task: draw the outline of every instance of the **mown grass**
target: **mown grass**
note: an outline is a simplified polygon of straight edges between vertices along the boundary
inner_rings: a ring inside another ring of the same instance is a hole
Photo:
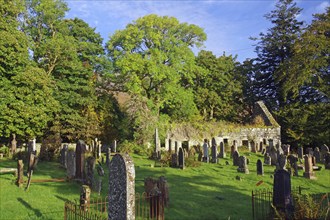
[[[220,164],[209,164],[203,163],[198,167],[189,167],[183,170],[166,167],[151,167],[155,163],[143,156],[135,155],[131,155],[135,165],[136,177],[136,192],[144,192],[144,178],[149,177],[157,178],[160,176],[165,176],[169,185],[170,195],[170,205],[165,214],[165,218],[174,220],[189,219],[252,219],[251,196],[251,191],[264,188],[272,188],[273,180],[272,176],[274,172],[275,167],[269,166],[265,166],[265,176],[257,176],[256,171],[256,163],[257,159],[263,160],[262,154],[244,153],[250,160],[249,168],[250,174],[246,174],[238,173],[230,158],[220,159]],[[64,200],[78,200],[80,192],[80,184],[75,182],[43,183],[32,183],[29,190],[25,192],[24,188],[18,188],[15,184],[15,177],[11,174],[2,174],[0,177],[0,219],[63,219],[64,205]],[[309,180],[302,177],[303,171],[299,171],[299,177],[291,177],[292,187],[303,186],[303,193],[313,193],[330,192],[330,170],[325,170],[323,165],[322,170],[316,172],[317,180]],[[41,162],[33,175],[33,179],[40,179],[61,178],[65,178],[65,170],[61,168],[58,163],[52,162]],[[108,172],[106,169],[106,175],[103,179],[101,196],[106,196],[108,189]],[[16,167],[16,162],[4,159],[0,161],[0,168],[7,167]],[[91,197],[98,197],[97,193],[93,192]],[[260,186],[255,185],[260,181],[264,181]],[[240,176],[242,181],[236,180],[236,176]],[[231,165],[224,165],[227,160]]]

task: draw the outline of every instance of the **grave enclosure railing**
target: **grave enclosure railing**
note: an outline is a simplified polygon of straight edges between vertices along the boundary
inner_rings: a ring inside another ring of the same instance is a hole
[[[66,201],[64,209],[64,220],[108,220],[108,197],[104,198],[92,199],[89,203],[83,206],[76,202]],[[147,219],[164,220],[164,201],[161,195],[155,196],[150,196],[145,193],[139,194],[137,193],[135,196],[135,216],[137,220],[141,219]]]
[[[252,191],[252,211],[253,219],[256,220],[272,219],[273,211],[272,203],[273,197],[273,190],[271,189],[262,189],[260,190]],[[330,204],[328,203],[329,199],[328,197],[330,193],[321,193],[319,194],[309,195],[312,199],[320,205],[319,209],[321,210],[325,210]],[[306,200],[307,196],[302,194],[302,189],[300,186],[291,190],[291,194],[293,199],[293,205],[295,208],[295,202],[297,198],[298,194],[302,199]]]

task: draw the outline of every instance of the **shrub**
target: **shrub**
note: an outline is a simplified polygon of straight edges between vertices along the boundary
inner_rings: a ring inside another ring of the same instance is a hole
[[[328,194],[324,194],[320,197],[322,198],[317,198],[318,196],[317,195],[313,196],[309,195],[297,195],[294,197],[295,205],[294,219],[322,219],[320,218],[328,219],[329,211],[330,207],[326,204],[329,204],[329,199]],[[325,203],[325,205],[321,204]]]
[[[3,146],[1,147],[0,148],[0,153],[4,154],[7,158],[9,155],[10,150],[9,147]]]

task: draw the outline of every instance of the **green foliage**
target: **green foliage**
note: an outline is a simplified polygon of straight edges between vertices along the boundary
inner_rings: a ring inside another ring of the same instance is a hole
[[[118,148],[119,152],[124,153],[133,154],[131,153],[137,154],[143,156],[150,156],[152,152],[152,149],[142,145],[137,144],[134,142],[125,140],[124,142],[118,144]]]
[[[320,198],[318,199],[310,195],[296,195],[294,198],[295,202],[295,206],[294,219],[327,219],[328,216],[329,218],[330,207],[328,206],[329,202],[329,195],[327,194],[322,194]],[[327,205],[322,205],[322,203],[326,204]]]

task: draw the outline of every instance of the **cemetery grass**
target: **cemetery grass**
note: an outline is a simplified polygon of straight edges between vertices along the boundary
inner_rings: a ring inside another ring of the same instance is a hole
[[[157,178],[161,176],[165,176],[169,185],[170,199],[170,205],[165,211],[165,219],[175,220],[194,219],[252,219],[251,194],[252,190],[264,189],[271,189],[273,182],[272,176],[275,167],[271,166],[264,166],[265,176],[258,176],[256,173],[256,161],[263,158],[261,154],[247,153],[242,153],[250,159],[249,170],[251,174],[246,174],[238,173],[230,158],[223,159],[217,164],[211,164],[202,163],[197,167],[188,167],[183,170],[166,167],[154,167],[154,162],[146,157],[138,155],[131,155],[135,165],[136,179],[136,192],[141,194],[144,190],[144,178],[150,177]],[[15,184],[16,177],[12,174],[2,174],[0,177],[0,219],[63,219],[64,215],[64,202],[68,200],[72,201],[79,200],[80,190],[80,184],[76,182],[61,182],[31,183],[29,190],[25,191],[24,187],[18,188]],[[317,180],[309,180],[302,177],[303,171],[299,170],[299,177],[291,177],[292,187],[302,186],[304,193],[319,193],[330,192],[329,184],[330,182],[330,170],[325,170],[323,166],[321,171],[316,172]],[[33,175],[34,180],[40,179],[65,178],[65,171],[57,162],[39,162],[36,170]],[[108,186],[108,172],[104,164],[106,175],[103,179],[101,197],[107,196]],[[3,159],[0,162],[0,168],[9,167],[16,167],[16,162],[11,160]],[[98,198],[97,192],[92,192],[92,198]],[[235,179],[238,175],[242,180]],[[227,160],[230,165],[224,165]],[[28,181],[25,175],[24,180]],[[258,181],[261,185],[257,186]]]

